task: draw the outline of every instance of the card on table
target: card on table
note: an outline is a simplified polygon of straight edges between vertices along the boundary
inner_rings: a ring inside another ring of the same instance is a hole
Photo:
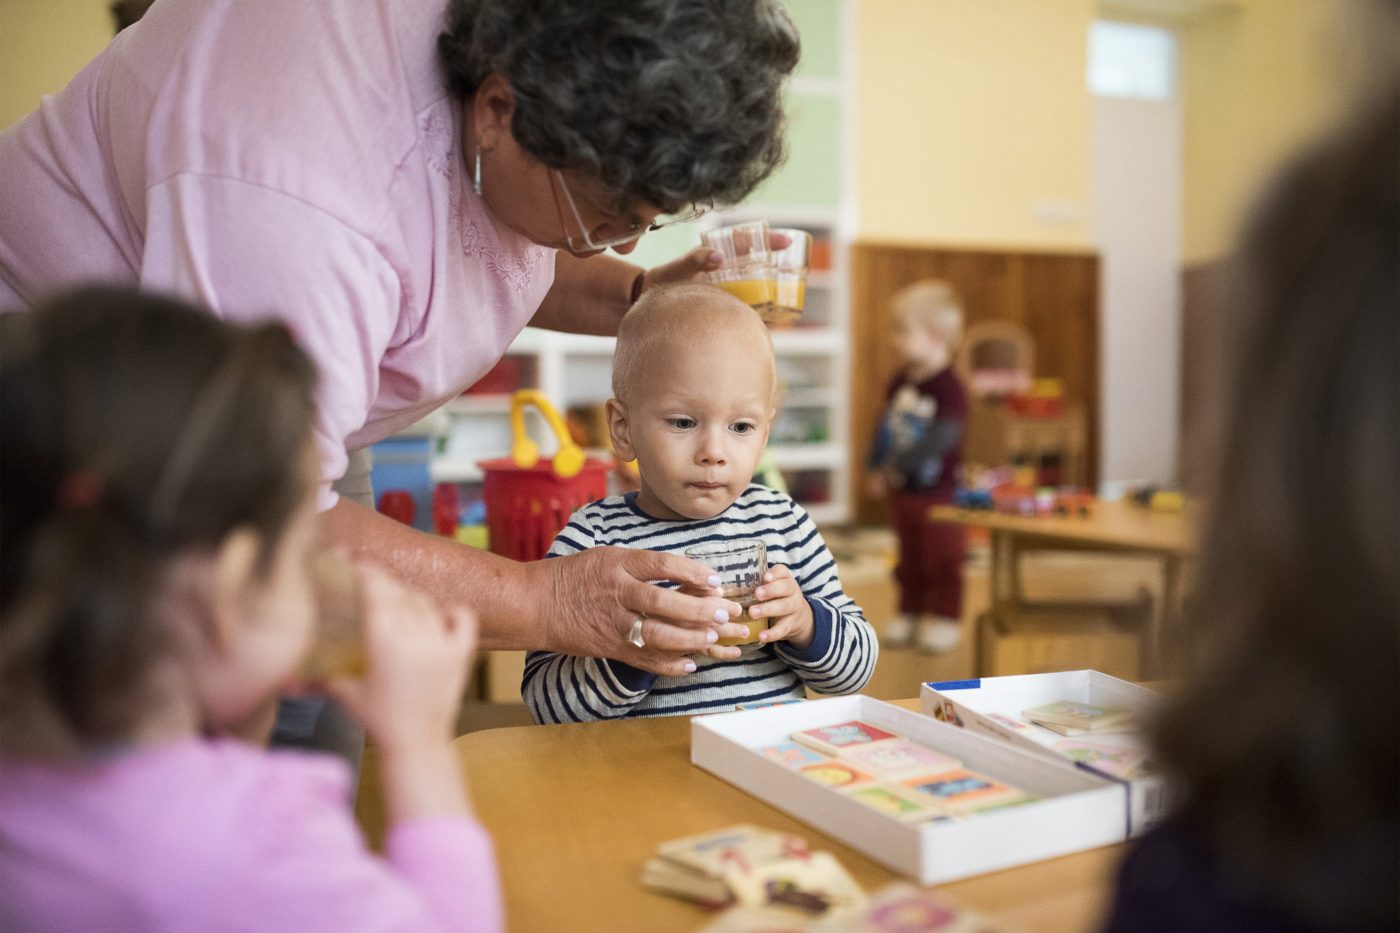
[[[663,858],[651,857],[644,862],[640,882],[642,886],[650,890],[696,902],[706,906],[717,907],[731,903],[733,899],[728,886],[723,879]]]
[[[749,872],[728,876],[730,888],[739,904],[753,907],[782,906],[813,916],[823,914],[830,910],[852,907],[864,900],[865,894],[856,881],[830,852],[815,852],[805,859],[788,859],[759,866]]]
[[[899,781],[900,786],[933,799],[936,807],[956,815],[965,815],[999,807],[1028,802],[1035,799],[1019,789],[968,769],[961,768],[939,773]]]
[[[877,778],[847,762],[836,759],[828,759],[821,762],[799,766],[795,770],[807,777],[831,788],[844,791],[875,783]]]
[[[782,742],[758,749],[764,756],[790,769],[794,769],[807,764],[828,760],[828,757],[808,747],[792,742]]]
[[[1056,751],[1074,761],[1083,763],[1108,774],[1125,779],[1131,778],[1148,758],[1148,751],[1142,747],[1112,745],[1090,742],[1078,739],[1062,739],[1053,746]]]
[[[757,908],[737,904],[717,915],[713,921],[700,929],[698,933],[808,933],[811,928],[811,921],[809,917],[781,908]]]
[[[900,882],[879,890],[864,904],[855,910],[823,920],[810,928],[812,933],[850,933],[855,930],[864,933],[998,933],[1005,929],[984,916],[958,906],[936,892]]]
[[[1095,732],[1105,732],[1116,728],[1122,731],[1129,731],[1134,717],[1132,712],[1126,709],[1062,700],[1021,711],[1021,716],[1043,725],[1059,725]]]
[[[715,877],[721,877],[730,869],[748,870],[756,866],[791,857],[805,857],[808,852],[806,841],[800,837],[759,828],[751,825],[742,824],[717,831],[674,840],[661,844],[657,851],[662,858]]]
[[[792,740],[829,755],[839,755],[843,749],[851,746],[868,744],[900,738],[900,736],[862,721],[853,721],[844,723],[816,728],[794,733]]]
[[[842,748],[840,757],[859,767],[886,777],[934,773],[960,767],[962,761],[906,739],[898,739]]]

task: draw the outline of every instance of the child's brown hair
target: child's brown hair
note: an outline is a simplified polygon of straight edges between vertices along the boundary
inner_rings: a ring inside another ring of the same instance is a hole
[[[0,470],[0,707],[18,698],[39,698],[77,742],[120,740],[138,723],[151,666],[173,650],[175,635],[150,622],[148,606],[171,559],[184,552],[215,547],[234,527],[251,526],[265,543],[263,561],[306,491],[306,459],[313,413],[314,366],[282,326],[236,327],[179,301],[124,290],[88,289],[58,298],[34,311],[0,315],[0,419],[4,448]]]
[[[1400,280],[1395,259],[1400,253],[1400,81],[1393,77],[1358,120],[1293,164],[1252,221],[1238,265],[1238,294],[1221,312],[1230,326],[1228,383],[1208,520],[1204,530],[1196,608],[1202,638],[1199,670],[1156,730],[1159,754],[1187,788],[1176,820],[1232,869],[1244,896],[1281,905],[1302,928],[1380,929],[1394,927],[1400,745],[1396,692],[1400,663]]]

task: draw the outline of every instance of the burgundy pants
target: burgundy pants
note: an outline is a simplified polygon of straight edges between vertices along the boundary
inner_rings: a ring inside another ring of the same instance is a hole
[[[966,549],[965,527],[957,524],[932,522],[927,515],[932,505],[946,503],[942,498],[898,493],[892,502],[899,545],[899,561],[894,574],[900,588],[899,612],[911,615],[936,615],[958,620],[961,616],[963,593],[962,567]]]

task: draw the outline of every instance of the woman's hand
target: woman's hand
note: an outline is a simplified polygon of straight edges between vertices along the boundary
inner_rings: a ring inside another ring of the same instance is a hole
[[[756,602],[748,608],[751,618],[767,618],[771,620],[769,628],[759,633],[759,642],[766,644],[785,640],[798,649],[806,649],[811,643],[814,630],[814,621],[810,606],[789,569],[784,566],[772,566],[765,575],[763,584],[755,591]]]
[[[328,688],[363,726],[378,746],[390,754],[446,745],[453,734],[477,636],[477,618],[466,608],[443,609],[427,595],[404,586],[376,568],[360,565],[367,670],[363,679],[337,679]]]
[[[703,245],[695,248],[676,259],[653,268],[643,273],[642,291],[654,285],[680,282],[704,280],[705,276],[722,265],[723,258],[721,254]],[[790,238],[783,234],[769,233],[770,250],[779,250],[791,244]]]
[[[529,589],[536,595],[536,609],[546,622],[547,650],[576,656],[612,658],[661,675],[678,676],[695,671],[695,664],[687,655],[707,653],[719,638],[747,636],[745,626],[729,621],[740,614],[740,606],[719,596],[718,580],[705,565],[675,555],[626,548],[595,547],[574,555],[527,564]],[[637,616],[643,616],[642,636],[646,646],[639,649],[626,640]],[[688,592],[660,587],[651,581],[668,580],[680,583]]]

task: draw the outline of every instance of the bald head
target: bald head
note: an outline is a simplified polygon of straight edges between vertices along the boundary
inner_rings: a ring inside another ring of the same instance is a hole
[[[640,397],[666,378],[669,370],[667,363],[673,353],[697,353],[709,347],[760,348],[770,370],[774,367],[771,340],[767,327],[751,307],[717,286],[701,283],[686,283],[650,288],[624,317],[619,329],[613,364],[612,385],[614,397],[625,403]]]

